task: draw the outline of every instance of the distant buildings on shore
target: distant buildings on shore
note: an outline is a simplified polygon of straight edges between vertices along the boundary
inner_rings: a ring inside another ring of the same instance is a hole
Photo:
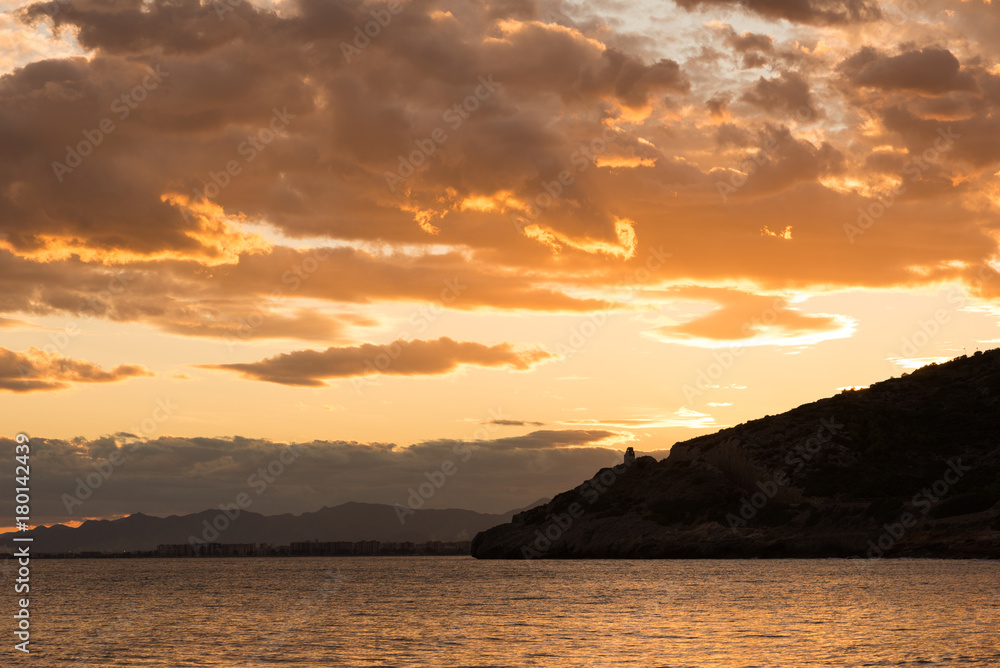
[[[425,543],[365,541],[352,542],[348,541],[320,542],[315,541],[293,542],[289,545],[272,545],[265,543],[205,543],[194,546],[188,543],[176,544],[161,544],[151,551],[113,552],[96,552],[40,553],[32,556],[47,558],[167,558],[198,557],[277,557],[300,556],[372,556],[471,555],[471,541],[430,541]],[[0,559],[12,556],[7,554],[0,554]]]
[[[277,546],[266,544],[243,543],[239,544],[211,543],[197,545],[183,544],[159,545],[152,556],[161,557],[220,557],[311,556],[393,556],[416,555],[467,555],[471,553],[471,541],[432,541],[424,543],[400,542],[360,541],[356,542],[342,541],[322,542],[314,539],[313,541],[293,542],[289,545]]]

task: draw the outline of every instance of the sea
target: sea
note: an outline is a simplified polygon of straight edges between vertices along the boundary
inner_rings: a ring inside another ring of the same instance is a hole
[[[0,666],[169,668],[196,667],[536,667],[609,666],[667,667],[1000,666],[1000,562],[928,560],[595,560],[478,561],[469,557],[321,557],[300,558],[32,560],[30,581],[30,655],[15,650],[13,576],[9,560],[0,566],[4,627]]]

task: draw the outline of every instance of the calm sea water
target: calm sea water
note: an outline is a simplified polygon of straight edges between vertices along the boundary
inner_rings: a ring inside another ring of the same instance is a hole
[[[1000,562],[815,560],[681,561],[477,561],[470,558],[397,557],[393,558],[183,559],[36,561],[32,562],[32,655],[25,657],[12,649],[12,571],[2,571],[5,630],[0,665],[68,667],[433,666],[594,666],[803,667],[814,666],[1000,666]]]

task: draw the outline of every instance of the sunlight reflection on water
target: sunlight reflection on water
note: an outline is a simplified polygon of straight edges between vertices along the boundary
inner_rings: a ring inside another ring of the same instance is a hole
[[[636,666],[763,667],[935,665],[1000,666],[1000,563],[983,561],[767,560],[721,561],[481,561],[461,557],[333,558],[110,560],[39,560],[32,563],[32,654],[28,658],[6,649],[14,665],[99,667],[258,666]],[[3,576],[3,589],[11,592],[9,575]]]

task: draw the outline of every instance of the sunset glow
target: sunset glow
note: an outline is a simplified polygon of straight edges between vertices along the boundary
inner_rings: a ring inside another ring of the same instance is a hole
[[[0,389],[8,431],[51,440],[69,480],[131,438],[155,443],[157,464],[135,465],[166,491],[147,502],[134,490],[79,511],[91,517],[196,511],[216,503],[209,495],[179,493],[185,480],[240,468],[238,451],[294,442],[330,442],[330,470],[382,471],[353,488],[311,487],[267,502],[260,511],[299,512],[350,499],[392,504],[448,442],[476,442],[497,456],[497,475],[457,484],[428,505],[501,512],[573,485],[628,446],[660,457],[679,441],[998,344],[1000,312],[1000,61],[997,6],[982,2],[751,2],[692,0],[619,6],[402,0],[392,12],[379,2],[63,2],[27,4],[4,0],[0,28]],[[38,521],[82,520],[55,503]]]

